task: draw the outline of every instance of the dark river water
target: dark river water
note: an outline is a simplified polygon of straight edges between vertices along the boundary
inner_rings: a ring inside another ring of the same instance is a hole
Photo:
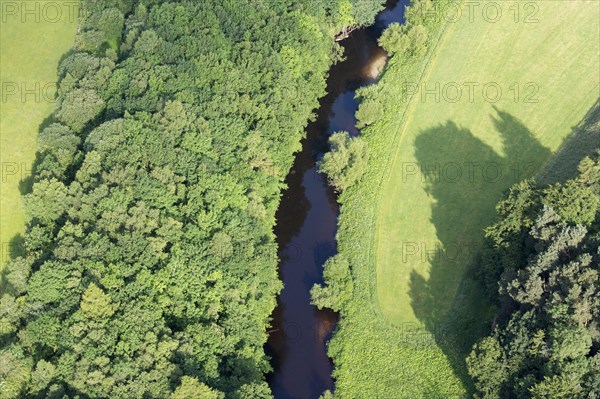
[[[345,60],[331,67],[327,84],[327,95],[321,99],[316,121],[309,124],[306,129],[306,135],[301,152],[297,153],[294,165],[286,179],[288,187],[284,192],[278,211],[275,230],[280,250],[280,262],[279,273],[284,286],[273,315],[273,325],[266,349],[272,360],[274,372],[268,376],[268,381],[276,399],[317,399],[326,389],[333,390],[332,364],[326,353],[326,345],[337,323],[337,314],[328,310],[319,310],[310,303],[310,289],[316,283],[322,283],[322,268],[325,261],[336,253],[336,241],[337,219],[339,210],[335,194],[328,185],[325,177],[317,172],[316,161],[328,150],[327,140],[332,133],[343,130],[358,136],[355,115],[358,105],[354,98],[357,88],[374,83],[378,72],[386,63],[386,54],[377,44],[377,39],[391,22],[404,22],[404,9],[409,0],[389,0],[385,10],[380,13],[374,25],[352,32],[348,38],[340,42],[345,51]]]

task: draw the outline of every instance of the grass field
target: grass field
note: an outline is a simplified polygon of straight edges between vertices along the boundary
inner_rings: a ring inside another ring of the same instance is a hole
[[[40,1],[17,2],[0,0],[1,11],[0,30],[0,76],[2,90],[0,108],[0,161],[2,168],[0,187],[0,241],[2,245],[2,257],[0,267],[6,261],[10,244],[24,229],[24,219],[20,188],[30,173],[37,146],[37,138],[40,126],[55,108],[54,98],[59,60],[73,45],[77,24],[72,2]],[[26,2],[30,14],[25,13],[23,7]]]
[[[407,63],[391,61],[380,82],[380,101],[387,104],[385,115],[362,132],[372,151],[370,170],[358,186],[342,196],[339,241],[342,254],[350,258],[356,282],[355,296],[329,349],[336,363],[336,394],[343,398],[463,398],[471,395],[463,360],[473,344],[489,328],[494,309],[485,299],[472,277],[476,256],[483,239],[483,229],[494,220],[496,203],[511,184],[537,174],[594,104],[600,93],[600,3],[593,1],[571,1],[505,2],[479,2],[472,20],[465,15],[456,23],[445,23],[445,30],[421,73],[407,73]],[[482,17],[482,3],[502,6],[502,18],[494,22]],[[520,7],[519,22],[515,22],[515,4]],[[368,308],[366,301],[374,303],[374,310]]]
[[[379,304],[385,316],[398,323],[418,320],[433,323],[441,322],[452,304],[470,256],[476,252],[483,228],[493,220],[495,205],[504,190],[517,181],[533,175],[549,158],[598,97],[600,68],[598,55],[599,19],[598,2],[541,2],[536,23],[516,23],[508,17],[492,24],[481,18],[449,25],[442,44],[409,108],[390,172],[383,186],[377,226],[377,283]],[[505,6],[503,15],[509,15],[510,2],[499,2]],[[474,82],[471,98],[465,82]],[[440,88],[438,103],[433,94],[438,83]],[[456,102],[461,89],[463,98]],[[426,95],[424,87],[433,92]]]

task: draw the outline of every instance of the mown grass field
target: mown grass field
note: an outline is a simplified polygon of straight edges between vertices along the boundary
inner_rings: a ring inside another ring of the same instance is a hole
[[[472,396],[464,361],[473,343],[489,329],[494,312],[473,278],[476,257],[484,236],[483,229],[494,220],[496,203],[511,184],[536,175],[599,97],[600,60],[600,2],[575,0],[570,2],[556,1],[520,2],[519,21],[515,21],[514,2],[481,2],[471,21],[465,11],[457,23],[445,23],[443,34],[423,67],[392,58],[379,83],[378,100],[386,105],[385,115],[362,131],[371,149],[370,169],[360,183],[341,197],[342,210],[338,240],[341,253],[349,258],[356,281],[354,297],[329,348],[336,364],[336,394],[343,398],[464,398]],[[494,22],[482,17],[482,5],[493,3],[502,7],[502,18]],[[366,301],[375,304],[371,310]]]
[[[37,138],[40,126],[55,108],[54,98],[59,60],[73,45],[77,23],[73,2],[34,1],[26,2],[16,2],[1,0],[0,33],[0,78],[2,88],[0,110],[0,155],[2,170],[0,185],[0,239],[2,250],[1,268],[8,256],[10,243],[16,236],[24,231],[24,220],[20,187],[30,174],[37,146]],[[22,6],[27,3],[30,14],[24,14]]]
[[[567,2],[541,1],[535,17],[539,22],[515,23],[509,9],[510,2],[501,2],[504,16],[496,24],[477,17],[472,24],[466,19],[450,25],[439,50],[410,105],[390,171],[383,186],[377,226],[377,276],[378,298],[383,314],[396,323],[415,321],[440,322],[452,305],[470,255],[476,253],[484,229],[494,218],[494,208],[503,191],[518,180],[532,176],[549,158],[598,97],[600,68],[598,54],[599,16],[597,2]],[[471,97],[466,82],[473,88]]]

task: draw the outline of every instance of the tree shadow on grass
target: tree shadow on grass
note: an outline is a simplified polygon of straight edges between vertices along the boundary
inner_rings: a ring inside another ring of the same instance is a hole
[[[421,262],[418,268],[429,271],[420,273],[413,269],[410,278],[410,292],[413,310],[446,355],[456,374],[472,392],[472,388],[466,369],[465,358],[476,341],[489,331],[495,306],[487,300],[482,287],[473,275],[477,267],[476,259],[484,239],[484,228],[493,222],[495,215],[495,207],[505,191],[514,183],[533,176],[550,156],[551,152],[540,144],[523,123],[508,113],[494,107],[492,121],[501,141],[503,149],[501,154],[475,136],[472,132],[449,121],[421,132],[415,140],[415,154],[421,171],[421,181],[426,191],[435,201],[431,211],[431,222],[435,226],[438,242],[419,243],[419,254],[417,259],[413,258],[410,262]]]
[[[571,133],[564,141],[556,153],[544,168],[539,177],[540,182],[546,184],[552,184],[575,178],[577,176],[579,163],[587,156],[591,156],[600,146],[600,98],[588,111],[584,118],[573,128]]]

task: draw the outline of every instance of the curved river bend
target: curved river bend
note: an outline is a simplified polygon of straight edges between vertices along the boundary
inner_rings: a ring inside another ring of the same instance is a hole
[[[280,264],[279,271],[284,287],[273,315],[273,325],[266,349],[272,360],[274,372],[267,378],[276,399],[316,399],[326,390],[333,390],[332,364],[326,353],[326,344],[337,322],[337,314],[328,310],[319,310],[310,303],[310,289],[316,283],[322,283],[322,266],[327,259],[336,254],[336,242],[337,218],[339,209],[334,192],[327,184],[325,177],[317,172],[316,161],[328,150],[327,140],[332,133],[343,130],[347,131],[352,135],[358,135],[355,116],[358,105],[354,98],[357,88],[374,83],[378,73],[387,61],[386,54],[377,44],[377,39],[389,24],[395,22],[404,23],[404,10],[409,0],[388,0],[386,9],[379,14],[374,25],[355,31],[346,39],[340,42],[344,49],[345,60],[331,67],[327,84],[327,95],[321,99],[316,121],[307,126],[301,152],[297,153],[293,167],[286,179],[288,188],[284,191],[278,211],[275,230],[280,250]]]

